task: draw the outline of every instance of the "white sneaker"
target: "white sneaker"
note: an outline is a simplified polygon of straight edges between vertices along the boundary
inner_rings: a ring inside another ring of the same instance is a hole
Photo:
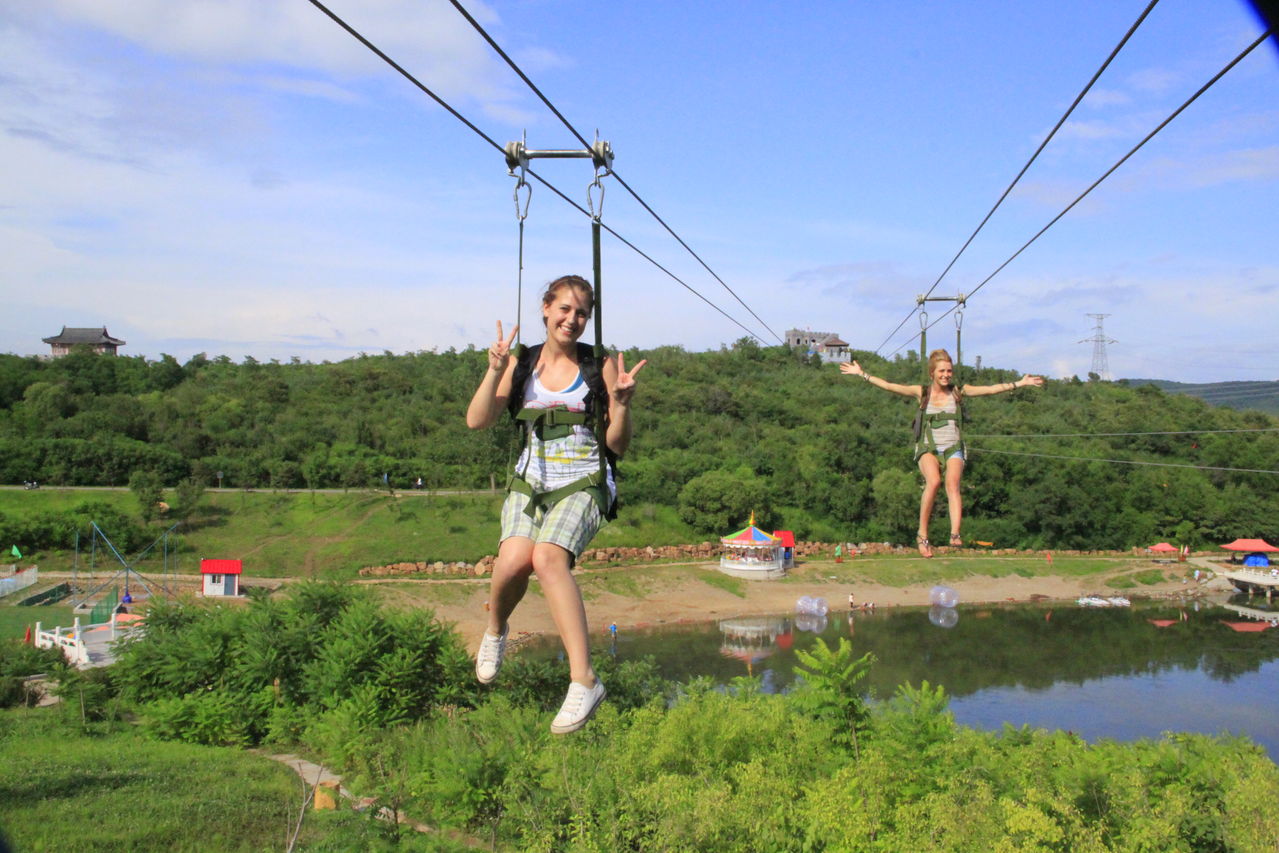
[[[483,635],[476,659],[476,672],[477,678],[481,683],[488,684],[495,679],[502,665],[509,628],[509,624],[500,636],[494,636],[486,631]]]
[[[594,687],[588,687],[576,682],[571,682],[565,699],[559,712],[552,722],[550,728],[552,733],[563,734],[578,730],[589,721],[606,695],[606,691],[601,681],[597,678]]]

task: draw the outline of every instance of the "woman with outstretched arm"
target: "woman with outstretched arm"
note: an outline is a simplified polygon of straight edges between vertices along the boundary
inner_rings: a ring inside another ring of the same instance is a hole
[[[929,385],[902,385],[869,375],[856,361],[840,364],[841,373],[860,376],[875,386],[890,392],[914,398],[920,403],[920,427],[916,438],[915,457],[925,482],[921,498],[917,544],[920,554],[925,557],[934,556],[927,531],[937,493],[944,476],[950,521],[950,546],[961,546],[962,501],[960,487],[966,452],[960,428],[959,411],[964,396],[980,397],[1001,393],[1028,386],[1042,386],[1045,380],[1041,376],[1023,375],[1019,380],[994,385],[955,387],[953,361],[946,350],[938,349],[930,353],[928,364]]]

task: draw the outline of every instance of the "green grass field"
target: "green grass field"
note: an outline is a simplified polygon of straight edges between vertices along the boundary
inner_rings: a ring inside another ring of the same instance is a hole
[[[132,731],[99,729],[86,733],[57,710],[14,709],[0,713],[0,749],[5,755],[6,772],[0,778],[0,801],[4,802],[4,830],[15,851],[113,850],[240,851],[284,850],[291,816],[296,816],[301,786],[297,776],[286,766],[242,751],[151,741]]]
[[[243,558],[246,574],[259,577],[306,577],[338,579],[354,578],[360,568],[409,561],[472,562],[497,550],[501,494],[450,495],[408,492],[390,495],[384,492],[269,492],[224,491],[206,493],[195,516],[169,537],[170,568],[176,563],[178,573],[195,574],[201,558]],[[670,507],[633,506],[623,519],[602,529],[593,544],[598,547],[676,544],[697,539]],[[67,510],[87,500],[104,501],[131,515],[137,512],[135,496],[126,491],[61,489],[32,491],[0,490],[0,515],[20,518],[42,512]],[[34,552],[16,542],[24,553],[23,564],[38,564],[48,571],[68,571],[78,562],[72,542],[65,550]],[[78,566],[112,572],[121,566],[100,544],[94,557],[88,543],[82,540]],[[134,565],[140,572],[159,575],[165,571],[163,546],[157,546],[148,558]],[[160,520],[150,526],[158,538],[173,522]]]
[[[63,604],[29,607],[20,607],[9,605],[0,605],[0,638],[22,638],[27,627],[33,628],[38,621],[46,629],[61,626],[71,626],[74,621],[71,607]]]

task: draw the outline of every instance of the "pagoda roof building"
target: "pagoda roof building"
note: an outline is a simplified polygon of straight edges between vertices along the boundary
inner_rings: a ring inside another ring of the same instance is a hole
[[[88,346],[95,352],[113,355],[117,354],[118,347],[125,345],[126,341],[110,336],[105,326],[92,328],[74,328],[64,326],[58,335],[42,338],[43,342],[51,345],[53,357],[57,357],[69,354],[77,346]]]

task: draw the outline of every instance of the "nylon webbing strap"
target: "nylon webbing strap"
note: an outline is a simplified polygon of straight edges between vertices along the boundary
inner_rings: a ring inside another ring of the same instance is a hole
[[[554,490],[539,493],[522,477],[514,473],[508,483],[508,491],[516,491],[530,498],[523,511],[529,518],[534,518],[538,507],[545,507],[548,511],[561,500],[580,491],[590,491],[602,517],[607,514],[608,506],[607,492],[606,479],[601,479],[599,475],[593,473]]]

